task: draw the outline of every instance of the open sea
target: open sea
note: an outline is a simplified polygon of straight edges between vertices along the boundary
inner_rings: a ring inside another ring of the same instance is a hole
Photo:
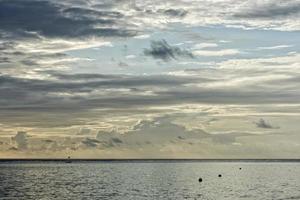
[[[57,200],[64,199],[105,199],[109,200],[118,199],[123,200],[156,199],[174,199],[233,200],[237,199],[266,200],[300,199],[300,162],[222,162],[216,161],[212,162],[166,161],[130,161],[126,162],[108,161],[78,161],[70,163],[61,162],[19,161],[12,162],[0,162],[0,199],[8,199],[13,200],[18,199],[31,200],[29,199],[40,200],[53,199]],[[202,182],[199,182],[199,178],[202,178]]]

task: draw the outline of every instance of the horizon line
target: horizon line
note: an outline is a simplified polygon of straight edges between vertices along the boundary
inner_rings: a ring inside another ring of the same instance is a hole
[[[79,162],[83,161],[92,162],[96,161],[101,162],[152,162],[158,161],[175,162],[300,162],[300,158],[207,158],[203,159],[199,158],[69,158],[71,159],[65,158],[0,158],[0,162],[15,162],[22,161],[49,162],[61,162],[68,161]]]

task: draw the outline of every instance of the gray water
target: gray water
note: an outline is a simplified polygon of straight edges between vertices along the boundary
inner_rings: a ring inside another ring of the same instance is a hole
[[[300,199],[300,163],[268,163],[218,162],[135,162],[128,163],[124,162],[78,162],[69,164],[61,162],[15,162],[11,163],[0,163],[0,199],[103,199],[120,199],[124,200],[145,199],[215,199],[225,200],[246,199],[256,200],[261,199],[265,200],[272,199]],[[200,176],[204,180],[200,183],[198,180]],[[217,176],[222,173],[222,177]]]

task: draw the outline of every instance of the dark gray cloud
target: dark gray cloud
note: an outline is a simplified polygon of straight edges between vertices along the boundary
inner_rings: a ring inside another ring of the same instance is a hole
[[[194,58],[193,54],[190,52],[186,50],[183,50],[178,47],[172,46],[167,43],[167,41],[163,40],[159,41],[151,41],[151,44],[150,49],[145,49],[144,51],[144,55],[149,56],[150,56],[156,59],[160,59],[164,61],[168,61],[173,59],[177,59],[178,57],[193,58]]]
[[[0,57],[0,63],[10,63],[10,61],[9,57]]]
[[[116,79],[120,78],[120,75],[116,75],[102,74],[82,74],[84,73],[78,74],[65,74],[59,73],[55,71],[45,71],[45,73],[50,75],[58,79],[65,80],[85,80],[102,79],[112,79],[116,78]]]
[[[54,143],[55,141],[50,139],[46,139],[44,140],[43,141],[43,142],[48,143]]]
[[[103,148],[110,148],[117,147],[124,144],[123,143],[124,136],[122,136],[118,133],[114,131],[107,132],[105,131],[99,131],[97,135],[96,136],[97,140],[101,141],[102,147]]]
[[[166,15],[172,16],[175,17],[183,17],[187,15],[188,11],[187,11],[183,9],[168,9],[164,10],[158,10],[161,12],[165,14]]]
[[[119,144],[124,142],[121,140],[121,139],[113,137],[112,139],[111,137],[111,141],[114,143]]]
[[[150,18],[151,17],[157,15],[163,15],[167,16],[171,18],[174,17],[172,18],[176,17],[181,18],[185,17],[188,13],[188,11],[184,9],[175,9],[169,8],[171,9],[157,9],[159,10],[151,9],[145,9],[147,10],[140,9],[136,9],[139,11],[143,11],[147,16],[148,14]]]
[[[9,97],[9,91],[12,96],[17,93],[22,94],[25,92],[60,92],[89,92],[94,89],[105,88],[126,87],[124,88],[155,86],[168,86],[185,84],[191,81],[196,78],[176,78],[172,76],[164,75],[142,76],[133,76],[121,75],[117,76],[113,75],[89,74],[78,74],[70,75],[56,74],[53,76],[59,79],[53,80],[27,79],[14,77],[5,75],[0,76],[0,88],[2,95],[7,94]],[[208,80],[207,78],[202,80]]]
[[[85,138],[86,139],[82,141],[83,144],[88,147],[92,147],[93,148],[98,146],[101,142],[98,140],[97,139]]]
[[[0,110],[22,110],[60,112],[76,108],[78,110],[85,110],[97,108],[114,108],[131,109],[134,107],[145,107],[153,105],[168,105],[190,103],[244,104],[289,103],[296,103],[299,98],[299,94],[289,90],[274,92],[274,90],[267,90],[261,86],[255,90],[241,87],[242,88],[235,88],[234,92],[231,88],[211,88],[207,89],[195,86],[193,85],[215,83],[213,79],[189,76],[156,75],[142,76],[124,75],[78,74],[61,75],[55,74],[52,79],[28,79],[4,75],[0,76]],[[151,91],[150,95],[143,95],[147,91]],[[279,82],[272,82],[276,86]],[[124,92],[120,91],[121,88]]]
[[[258,128],[273,129],[277,129],[280,127],[276,127],[270,124],[263,119],[261,119],[257,122],[255,122],[255,123]]]
[[[181,140],[184,140],[185,138],[181,136],[176,137]]]
[[[15,37],[31,37],[35,35],[31,32],[35,32],[43,36],[50,37],[73,37],[100,36],[117,36],[124,37],[135,35],[135,31],[130,30],[123,26],[128,23],[122,20],[123,15],[121,13],[114,11],[102,11],[84,8],[82,7],[67,7],[64,5],[57,4],[53,1],[22,0],[21,0],[2,0],[0,3],[0,31]]]
[[[118,64],[119,67],[128,67],[130,65],[125,62],[120,61]]]
[[[262,18],[271,19],[279,17],[286,17],[300,13],[300,3],[296,1],[287,1],[285,2],[281,1],[277,1],[279,2],[274,2],[261,6],[256,6],[249,9],[233,15],[235,16],[233,17],[240,18],[250,18],[248,19]]]

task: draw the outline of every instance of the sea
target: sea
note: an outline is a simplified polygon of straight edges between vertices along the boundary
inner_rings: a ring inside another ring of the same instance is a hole
[[[0,199],[6,200],[23,200],[76,199],[138,200],[151,199],[156,200],[161,199],[180,200],[184,199],[215,200],[234,200],[238,199],[253,200],[284,200],[300,199],[300,162],[262,161],[175,161],[162,160],[154,161],[149,160],[139,161],[127,161],[73,161],[69,163],[62,161],[0,161]]]

